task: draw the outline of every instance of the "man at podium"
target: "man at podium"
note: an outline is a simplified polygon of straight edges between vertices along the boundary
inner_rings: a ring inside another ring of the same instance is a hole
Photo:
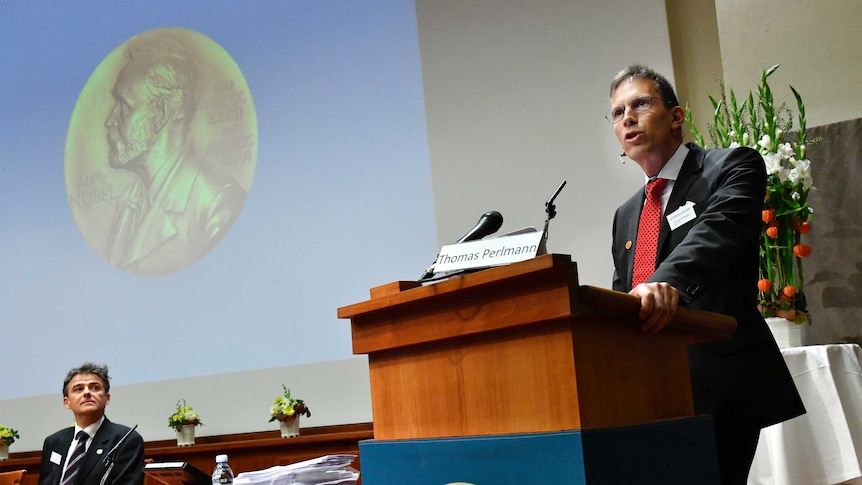
[[[722,484],[745,484],[762,428],[799,416],[806,411],[773,338],[757,308],[758,244],[766,182],[765,166],[759,152],[747,147],[705,150],[693,143],[683,143],[684,112],[670,83],[663,76],[644,66],[633,65],[620,72],[610,84],[611,107],[607,114],[623,153],[643,170],[648,184],[617,209],[614,219],[612,252],[614,261],[613,289],[640,297],[643,332],[657,332],[667,325],[680,305],[734,316],[739,326],[730,340],[688,345],[695,412],[713,415],[721,480]]]

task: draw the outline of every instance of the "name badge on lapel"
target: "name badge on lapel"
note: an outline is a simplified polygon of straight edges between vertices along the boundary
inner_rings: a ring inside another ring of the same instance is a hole
[[[696,218],[696,214],[694,208],[695,202],[687,201],[684,205],[680,206],[677,210],[667,216],[667,219],[671,230],[674,230],[679,227]]]

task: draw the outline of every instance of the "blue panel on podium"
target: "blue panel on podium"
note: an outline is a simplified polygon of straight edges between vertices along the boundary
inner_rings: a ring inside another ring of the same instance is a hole
[[[368,440],[359,444],[363,485],[443,485],[453,483],[463,483],[479,485],[506,485],[549,484],[592,485],[693,483],[711,485],[719,483],[711,418],[703,417],[634,426],[545,433],[386,441]]]
[[[359,443],[362,481],[363,485],[440,485],[457,482],[464,482],[478,485],[489,484],[498,485],[502,484],[563,483],[576,485],[585,484],[582,454],[581,432],[576,431],[569,432],[472,437],[386,441],[368,440]]]

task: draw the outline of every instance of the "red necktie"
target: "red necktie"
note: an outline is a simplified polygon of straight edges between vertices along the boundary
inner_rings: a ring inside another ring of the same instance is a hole
[[[646,201],[641,214],[636,243],[632,282],[632,288],[645,281],[652,275],[655,270],[658,238],[661,224],[662,207],[661,196],[668,179],[653,179],[647,185]]]

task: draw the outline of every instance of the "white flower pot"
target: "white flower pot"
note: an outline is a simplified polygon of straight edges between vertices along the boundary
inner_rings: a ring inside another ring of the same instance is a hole
[[[4,461],[8,459],[8,445],[4,443],[0,445],[0,461]]]
[[[186,446],[191,446],[195,444],[195,425],[183,425],[181,430],[176,432],[177,442],[177,446],[183,447]]]
[[[299,436],[299,432],[300,416],[296,415],[293,417],[279,422],[281,433],[281,437],[284,438],[296,437]]]
[[[803,328],[805,324],[797,324],[781,317],[768,317],[765,320],[777,343],[779,348],[783,348],[798,347],[803,345]]]

